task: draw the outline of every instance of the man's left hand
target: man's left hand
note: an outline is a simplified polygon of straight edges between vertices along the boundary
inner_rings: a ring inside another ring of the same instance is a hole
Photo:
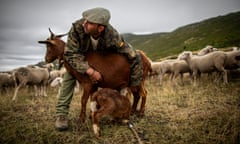
[[[102,77],[100,73],[94,69],[90,67],[89,69],[88,67],[88,70],[86,72],[89,76],[93,83],[96,83],[102,80]]]

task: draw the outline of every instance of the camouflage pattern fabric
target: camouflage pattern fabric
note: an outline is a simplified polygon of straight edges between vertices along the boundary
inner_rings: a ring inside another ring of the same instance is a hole
[[[106,25],[110,23],[109,22],[111,15],[109,11],[110,10],[108,10],[104,8],[99,7],[95,8],[89,9],[83,12],[82,15],[84,19],[93,23],[97,23],[102,25]]]

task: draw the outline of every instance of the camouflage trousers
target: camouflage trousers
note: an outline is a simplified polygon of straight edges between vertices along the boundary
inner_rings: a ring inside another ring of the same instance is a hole
[[[63,79],[63,83],[62,83],[60,91],[60,95],[57,101],[56,108],[56,114],[57,116],[62,115],[68,115],[69,111],[70,104],[72,100],[74,89],[74,88],[76,84],[76,80],[72,75],[67,72],[64,75]]]

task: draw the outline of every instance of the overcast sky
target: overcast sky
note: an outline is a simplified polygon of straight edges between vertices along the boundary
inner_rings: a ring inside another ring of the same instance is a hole
[[[46,39],[49,35],[48,27],[50,27],[54,33],[60,34],[68,32],[72,23],[81,17],[82,12],[87,9],[97,7],[104,7],[110,10],[111,14],[111,18],[110,23],[121,33],[132,33],[141,34],[157,32],[170,32],[179,27],[192,23],[198,22],[205,19],[234,12],[240,11],[240,0],[120,0],[42,0],[0,0],[0,71],[10,70],[18,67],[36,63],[44,59],[45,50],[45,46],[37,43],[37,41]]]

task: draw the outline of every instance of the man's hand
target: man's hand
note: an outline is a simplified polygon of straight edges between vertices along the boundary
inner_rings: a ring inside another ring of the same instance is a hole
[[[93,83],[97,83],[97,82],[102,80],[102,78],[101,74],[97,71],[90,67],[91,68],[88,68],[86,72],[89,76]]]

